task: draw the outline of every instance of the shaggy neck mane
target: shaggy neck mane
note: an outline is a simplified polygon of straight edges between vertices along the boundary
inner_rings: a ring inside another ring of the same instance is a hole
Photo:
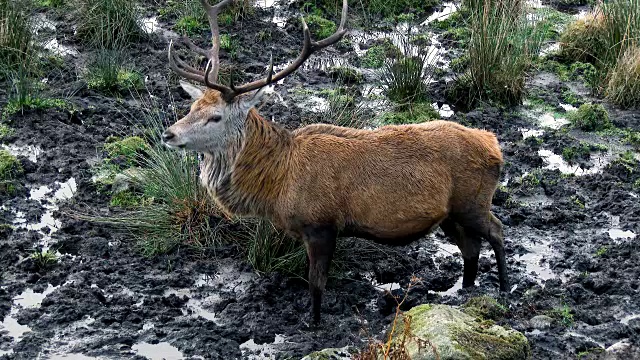
[[[240,130],[236,139],[231,140],[226,150],[216,154],[205,154],[201,167],[201,178],[202,182],[217,200],[226,210],[238,215],[258,215],[263,216],[272,213],[275,204],[285,184],[293,135],[285,129],[262,118],[255,109],[251,109],[244,124],[244,128]]]

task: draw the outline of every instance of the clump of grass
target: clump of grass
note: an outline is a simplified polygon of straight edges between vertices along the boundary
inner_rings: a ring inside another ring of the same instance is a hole
[[[402,56],[402,52],[389,40],[385,39],[381,44],[375,45],[369,48],[365,54],[360,60],[361,67],[376,69],[383,67],[386,59],[394,59]]]
[[[42,249],[36,249],[31,253],[30,257],[34,262],[38,269],[44,270],[52,266],[58,262],[58,257],[55,252],[50,249],[46,250]]]
[[[38,0],[38,4],[43,7],[57,8],[61,7],[65,4],[65,0]]]
[[[364,76],[359,72],[355,69],[350,67],[344,66],[340,66],[336,67],[331,67],[328,71],[329,76],[335,81],[339,82],[343,84],[359,84],[364,80]]]
[[[332,35],[336,31],[337,27],[336,23],[330,20],[326,19],[319,15],[315,14],[312,14],[305,17],[305,21],[306,21],[309,27],[310,32],[318,39],[323,39],[328,37]]]
[[[418,14],[422,14],[431,9],[438,4],[438,0],[398,0],[394,1],[382,0],[362,0],[358,2],[357,6],[353,6],[353,11],[366,18],[390,18],[401,17],[407,14],[411,15]],[[308,0],[304,2],[302,7],[305,12],[329,15],[335,17],[339,17],[342,1],[338,0]]]
[[[142,89],[144,85],[142,77],[140,74],[128,68],[124,65],[126,60],[121,49],[99,49],[96,53],[92,62],[89,66],[89,70],[86,77],[89,88],[112,94],[120,94],[129,91],[133,91]]]
[[[278,271],[292,275],[303,275],[306,262],[306,251],[302,243],[292,239],[274,227],[269,221],[263,220],[259,220],[255,222],[245,222],[245,226],[248,227],[247,252],[247,259],[254,269],[261,273],[270,273]]]
[[[134,165],[143,153],[150,148],[146,141],[146,140],[138,136],[130,136],[120,140],[112,138],[110,141],[105,144],[104,148],[108,155],[110,161],[117,163],[124,162],[130,166]]]
[[[546,30],[539,27],[548,25],[535,25],[526,17],[521,0],[497,0],[493,1],[473,0],[467,0],[470,11],[469,24],[471,35],[468,48],[469,60],[468,72],[471,98],[466,102],[471,103],[476,99],[489,99],[509,104],[519,104],[524,96],[524,85],[527,72],[540,50]]]
[[[413,124],[425,122],[439,118],[439,113],[430,104],[424,103],[418,103],[407,107],[403,107],[397,111],[383,113],[380,118],[380,121],[384,124],[400,125],[401,124]]]
[[[0,195],[3,194],[11,195],[16,192],[16,187],[14,181],[19,175],[23,173],[23,169],[20,163],[15,156],[11,154],[6,150],[0,148]]]
[[[7,125],[5,124],[0,124],[0,140],[1,140],[7,137],[12,136],[15,132],[15,130]]]
[[[574,317],[573,312],[571,308],[567,303],[563,302],[561,307],[556,308],[551,311],[550,316],[557,319],[566,327],[572,327],[574,323]]]
[[[562,155],[563,159],[569,163],[574,163],[577,159],[582,158],[588,158],[592,150],[589,144],[583,142],[578,146],[570,146],[563,148]]]
[[[589,104],[582,104],[576,111],[568,112],[567,117],[572,125],[585,131],[599,131],[608,129],[612,127],[607,110],[600,104]]]
[[[2,112],[2,120],[7,119],[14,115],[29,109],[34,110],[58,109],[71,111],[73,107],[70,103],[62,99],[45,98],[35,97],[29,93],[27,97],[21,98],[14,98],[9,101]]]
[[[598,59],[601,59],[608,45],[606,37],[605,26],[606,26],[603,14],[599,11],[594,11],[570,24],[562,34],[560,39],[561,51],[561,56],[572,61],[596,63]]]
[[[602,246],[595,252],[594,256],[597,257],[601,257],[606,254],[606,253],[608,249],[606,246]]]
[[[396,60],[385,64],[382,81],[386,88],[387,96],[389,99],[397,103],[406,104],[423,101],[426,96],[426,86],[424,72],[425,58],[418,56],[403,56]]]
[[[626,108],[640,108],[640,47],[636,46],[631,46],[622,55],[613,68],[610,73],[609,79],[605,93],[607,100]]]
[[[79,37],[94,47],[110,49],[116,48],[124,44],[136,41],[144,35],[139,22],[140,16],[138,4],[134,1],[126,0],[75,0],[75,16],[77,23],[77,33]]]
[[[33,22],[30,11],[32,7],[31,1],[27,0],[0,0],[0,71],[1,69],[0,78],[6,78],[6,72],[27,61],[33,56],[33,31],[32,33]]]

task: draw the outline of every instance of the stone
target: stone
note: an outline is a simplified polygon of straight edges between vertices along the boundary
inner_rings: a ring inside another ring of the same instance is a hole
[[[530,355],[530,346],[526,337],[520,332],[495,325],[493,321],[467,314],[454,307],[443,305],[424,304],[415,307],[404,314],[408,321],[411,330],[408,339],[404,338],[405,349],[412,360],[429,360],[436,359],[432,346],[436,349],[441,360],[481,359],[506,360],[528,359]],[[405,318],[401,318],[393,335],[394,346],[401,343],[403,339]]]
[[[349,360],[352,358],[352,354],[357,350],[349,347],[345,347],[343,348],[329,348],[314,352],[302,358],[301,360]]]
[[[530,319],[529,322],[530,326],[535,329],[542,330],[550,329],[554,321],[554,319],[548,316],[544,315],[537,315]]]

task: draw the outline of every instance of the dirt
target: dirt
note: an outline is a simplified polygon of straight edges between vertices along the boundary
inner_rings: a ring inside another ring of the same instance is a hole
[[[376,255],[356,255],[348,271],[330,281],[324,302],[322,325],[309,326],[307,282],[280,274],[257,275],[232,245],[218,249],[215,256],[181,251],[149,259],[140,255],[132,235],[70,217],[71,212],[111,214],[108,196],[97,191],[90,169],[100,161],[102,144],[109,135],[131,134],[143,120],[137,97],[125,96],[120,101],[88,89],[76,72],[86,64],[92,52],[74,39],[69,15],[48,11],[43,14],[55,24],[57,43],[77,50],[77,55],[66,55],[63,67],[50,69],[47,88],[51,97],[68,97],[77,111],[29,110],[10,119],[16,134],[2,140],[4,145],[11,146],[25,169],[17,194],[1,198],[0,223],[15,225],[15,229],[1,229],[0,234],[0,358],[11,359],[132,359],[189,358],[226,359],[297,358],[326,347],[363,346],[368,336],[380,337],[392,319],[395,301],[383,288],[401,296],[412,274],[422,280],[409,294],[404,309],[426,302],[460,305],[473,296],[488,295],[498,298],[510,311],[498,323],[524,332],[531,344],[533,359],[617,358],[622,359],[640,358],[640,257],[637,243],[640,232],[640,194],[633,184],[640,179],[637,161],[630,167],[614,160],[629,147],[613,136],[600,136],[539,125],[544,115],[524,107],[505,109],[482,105],[468,112],[454,111],[449,119],[497,133],[506,159],[501,188],[494,199],[493,211],[504,223],[511,292],[500,296],[494,256],[486,245],[481,258],[477,287],[461,290],[462,260],[460,253],[439,231],[414,244],[399,248],[382,248]],[[243,46],[234,60],[223,54],[222,62],[233,62],[252,80],[263,74],[272,53],[277,65],[293,59],[302,42],[297,25],[278,26],[271,18],[288,14],[286,9],[267,7],[229,29]],[[145,40],[131,45],[128,55],[134,66],[147,76],[146,87],[163,106],[174,100],[179,115],[187,112],[190,100],[166,65],[167,30],[158,30]],[[319,65],[326,62],[317,61],[284,80],[261,109],[262,115],[292,129],[305,120],[319,118],[318,113],[298,104],[295,88],[318,90],[335,87],[329,73]],[[608,144],[607,156],[600,162],[593,155],[569,166],[558,161],[563,149],[581,141]],[[551,74],[540,74],[529,80],[529,87],[545,94],[548,102],[559,106],[560,93],[567,87]],[[30,256],[34,247],[45,246],[60,252],[57,264],[42,270]],[[614,125],[640,130],[640,113],[609,108]],[[438,74],[431,88],[438,107],[445,105],[445,91],[450,70]],[[323,59],[344,58],[350,63],[358,59],[348,46],[327,50],[318,56]],[[537,315],[549,315],[555,319],[550,328],[534,329],[528,320]],[[271,32],[274,42],[266,48],[254,39],[259,30]],[[536,132],[542,141],[523,136],[523,130]],[[154,4],[148,4],[147,15],[158,13]],[[376,78],[375,72],[364,72],[368,82]],[[169,29],[169,23],[158,22],[159,29]],[[0,104],[4,104],[7,96],[0,94]]]

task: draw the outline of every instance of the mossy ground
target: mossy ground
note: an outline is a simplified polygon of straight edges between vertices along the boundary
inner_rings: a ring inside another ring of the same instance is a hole
[[[418,103],[413,105],[407,109],[384,113],[380,117],[380,121],[384,124],[398,125],[403,124],[411,124],[420,123],[440,118],[439,112],[427,103]]]
[[[578,110],[568,113],[567,117],[573,126],[585,131],[600,131],[608,129],[612,127],[608,112],[601,104],[583,104]]]
[[[11,195],[15,193],[17,189],[14,181],[19,175],[23,173],[23,169],[22,166],[16,157],[8,152],[9,151],[0,148],[0,194],[6,194]]]

